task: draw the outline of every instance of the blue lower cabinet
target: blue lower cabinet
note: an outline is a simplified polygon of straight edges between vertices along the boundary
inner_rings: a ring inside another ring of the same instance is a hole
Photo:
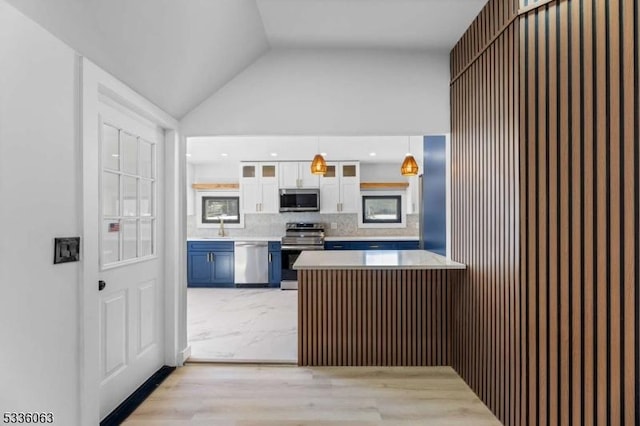
[[[212,252],[212,278],[211,283],[218,287],[234,287],[234,252]]]
[[[212,281],[212,268],[209,261],[210,257],[210,253],[206,252],[189,252],[188,257],[188,286],[208,286]]]
[[[187,267],[188,277],[188,287],[234,287],[234,259],[233,242],[188,242],[188,263]]]
[[[419,242],[416,240],[403,240],[401,241],[331,241],[325,242],[325,249],[328,250],[417,250],[419,247]]]
[[[281,278],[282,260],[281,247],[280,242],[269,242],[268,246],[269,250],[268,255],[268,269],[269,287],[280,288]]]
[[[326,241],[325,244],[325,250],[350,250],[348,249],[354,250],[350,246],[349,242],[331,241]]]
[[[395,243],[396,245],[396,249],[401,250],[418,250],[419,248],[419,241],[415,240],[417,241],[399,241]]]

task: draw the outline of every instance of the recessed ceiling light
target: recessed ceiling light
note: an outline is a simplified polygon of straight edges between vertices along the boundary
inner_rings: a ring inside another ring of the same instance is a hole
[[[278,154],[275,152],[273,152],[269,154],[273,157],[276,157]]]
[[[327,153],[323,152],[320,154],[324,157],[328,156],[327,155]]]
[[[192,155],[190,153],[186,153],[186,157],[191,157]]]
[[[221,153],[221,156],[226,157],[229,155],[226,153]]]
[[[369,153],[370,156],[376,156],[376,153],[374,152]]]
[[[112,154],[112,157],[117,158],[119,158],[119,154]]]

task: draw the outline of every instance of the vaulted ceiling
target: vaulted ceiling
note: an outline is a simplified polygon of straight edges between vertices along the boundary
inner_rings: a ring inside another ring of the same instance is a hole
[[[76,50],[175,117],[180,118],[210,96],[272,48],[380,48],[449,51],[487,0],[154,0],[6,0]]]

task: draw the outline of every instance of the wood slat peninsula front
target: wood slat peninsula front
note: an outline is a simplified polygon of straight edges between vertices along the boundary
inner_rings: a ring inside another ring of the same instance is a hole
[[[450,365],[451,343],[450,336],[451,322],[449,306],[451,302],[449,280],[462,273],[465,266],[433,253],[420,250],[390,250],[386,251],[363,251],[335,252],[329,251],[303,252],[296,263],[299,284],[298,295],[298,364],[302,366],[425,366]]]

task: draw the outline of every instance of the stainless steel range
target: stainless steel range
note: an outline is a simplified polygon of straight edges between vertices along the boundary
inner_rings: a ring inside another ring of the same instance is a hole
[[[293,265],[302,251],[309,250],[324,250],[324,224],[318,223],[286,223],[286,235],[281,239],[282,261],[282,276],[281,289],[285,290],[290,289],[297,289],[297,271],[293,269]]]

